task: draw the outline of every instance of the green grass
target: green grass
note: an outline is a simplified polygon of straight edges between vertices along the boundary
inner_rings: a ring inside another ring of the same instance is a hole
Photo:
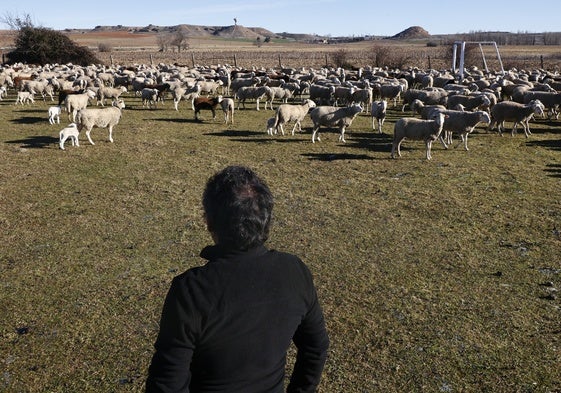
[[[204,122],[193,122],[193,112],[182,102],[177,113],[169,102],[156,110],[142,109],[139,101],[128,94],[121,123],[115,128],[113,145],[107,141],[107,130],[93,130],[94,147],[82,135],[80,147],[58,148],[58,132],[66,123],[50,126],[47,120],[47,103],[14,107],[12,97],[0,103],[0,363],[0,392],[142,392],[163,300],[173,276],[203,262],[197,255],[211,240],[204,227],[200,199],[207,177],[228,164],[248,164],[267,180],[276,198],[275,215],[269,246],[300,255],[314,274],[332,342],[320,392],[561,392],[561,311],[559,298],[547,297],[559,286],[561,269],[561,201],[561,122],[539,119],[531,123],[533,135],[527,140],[522,133],[501,137],[480,127],[470,136],[468,152],[433,144],[433,161],[425,161],[423,143],[405,140],[400,159],[389,159],[393,122],[405,114],[391,109],[382,136],[372,132],[369,115],[361,114],[349,130],[346,144],[338,143],[335,132],[322,132],[322,141],[312,145],[308,118],[303,134],[270,137],[265,134],[266,121],[273,111],[237,110],[233,127],[203,111]]]

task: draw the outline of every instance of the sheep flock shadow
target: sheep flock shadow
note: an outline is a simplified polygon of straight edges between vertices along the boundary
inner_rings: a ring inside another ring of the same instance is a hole
[[[15,140],[11,141],[6,141],[6,143],[15,144],[20,144],[22,148],[44,148],[49,147],[59,142],[59,138],[57,138],[50,136],[40,135],[35,136],[30,136],[24,139]]]

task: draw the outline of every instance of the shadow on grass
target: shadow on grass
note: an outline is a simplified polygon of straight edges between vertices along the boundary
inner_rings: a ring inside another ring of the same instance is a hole
[[[545,172],[547,172],[549,177],[561,178],[561,164],[547,164],[546,167]]]
[[[306,153],[301,155],[311,160],[323,161],[330,162],[328,161],[347,160],[374,160],[374,158],[364,154],[337,153]]]
[[[44,148],[59,142],[59,139],[54,137],[41,135],[42,136],[30,136],[24,139],[15,140],[11,141],[6,141],[6,143],[15,144],[21,144],[21,148]]]
[[[529,146],[533,146],[542,147],[554,150],[561,150],[561,140],[543,140],[541,141],[528,141],[527,144]]]
[[[257,131],[243,130],[221,130],[223,131],[203,133],[203,135],[215,136],[224,137],[248,137],[259,136],[263,137],[266,133]],[[263,141],[263,138],[255,139],[255,141]],[[248,140],[238,140],[241,141],[254,141],[248,138]]]
[[[27,116],[11,120],[12,123],[19,124],[29,124],[44,123],[48,124],[47,120],[49,120],[45,117]]]
[[[349,138],[346,138],[346,143],[349,147],[362,149],[374,152],[385,152],[389,153],[391,150],[392,136],[384,133],[380,134],[376,132],[353,132],[349,134]]]

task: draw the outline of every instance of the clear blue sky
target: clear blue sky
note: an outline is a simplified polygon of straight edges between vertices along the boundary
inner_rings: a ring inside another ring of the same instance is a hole
[[[238,24],[247,27],[262,27],[274,32],[304,33],[335,36],[344,35],[363,35],[392,36],[411,26],[420,26],[432,34],[444,34],[465,33],[473,31],[544,32],[561,32],[561,0],[543,0],[537,3],[526,0],[499,1],[495,0],[439,1],[390,1],[362,0],[358,1],[328,0],[208,0],[198,1],[182,0],[146,1],[100,0],[90,1],[2,0],[2,18],[7,15],[18,16],[29,14],[35,25],[60,30],[67,28],[93,28],[98,25],[145,26],[151,24],[165,26],[184,24],[220,26],[233,25],[236,17]],[[0,28],[7,29],[3,23]]]

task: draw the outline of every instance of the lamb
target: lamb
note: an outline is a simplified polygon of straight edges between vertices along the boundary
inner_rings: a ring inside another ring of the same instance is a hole
[[[101,128],[108,128],[109,134],[109,140],[112,144],[114,142],[112,136],[113,127],[119,123],[122,113],[122,109],[126,107],[123,99],[115,100],[111,107],[99,108],[85,108],[78,111],[76,116],[78,129],[80,131],[85,128],[86,130],[86,135],[90,143],[94,146],[94,143],[90,135],[92,128],[96,127]]]
[[[311,109],[317,107],[314,101],[307,99],[300,105],[283,104],[278,107],[276,113],[275,118],[275,122],[274,127],[276,132],[279,128],[283,136],[284,133],[283,125],[289,122],[294,121],[295,123],[292,130],[292,134],[293,136],[297,126],[300,132],[302,130],[301,123],[310,110]]]
[[[65,102],[65,108],[71,118],[72,122],[76,122],[77,124],[76,118],[77,112],[87,107],[89,99],[95,98],[96,94],[93,90],[86,90],[86,92],[78,94],[68,94],[64,100]]]
[[[214,119],[217,117],[215,112],[216,108],[222,100],[222,96],[212,97],[202,97],[202,96],[194,99],[195,116],[195,120],[200,120],[198,117],[199,113],[202,109],[211,110]]]
[[[34,96],[33,92],[25,91],[17,91],[17,96],[15,101],[15,105],[19,104],[24,105],[25,103],[30,104],[35,102],[34,100]]]
[[[60,149],[65,150],[64,145],[65,142],[69,137],[72,143],[72,146],[79,146],[79,131],[77,127],[76,123],[71,123],[66,127],[62,129],[59,133],[59,143]]]
[[[115,100],[119,99],[122,94],[127,92],[127,88],[125,86],[115,87],[117,88],[103,86],[102,84],[97,91],[97,105],[102,104],[100,105],[105,106],[105,99],[108,98]]]
[[[224,114],[225,124],[227,124],[229,119],[231,124],[234,124],[234,100],[230,98],[225,98],[220,101],[220,104]]]
[[[276,121],[276,117],[272,117],[267,120],[267,134],[273,136],[271,135],[277,134],[277,130],[275,126]]]
[[[443,128],[444,137],[440,135],[439,140],[447,150],[448,145],[452,143],[452,134],[455,133],[460,135],[461,139],[456,148],[463,142],[465,151],[469,150],[467,143],[468,136],[474,129],[477,124],[481,123],[490,124],[490,115],[485,111],[476,111],[476,112],[452,110],[441,110],[435,109],[435,111],[445,114],[445,118]]]
[[[384,121],[386,116],[387,106],[387,100],[382,100],[380,101],[376,101],[372,102],[371,108],[372,126],[372,130],[376,129],[375,124],[377,121],[378,125],[378,130],[379,134],[383,133],[382,129]]]
[[[49,122],[50,124],[54,124],[55,122],[60,125],[60,118],[61,110],[62,110],[61,106],[57,105],[58,106],[50,106],[48,109]]]
[[[518,124],[522,124],[527,139],[531,135],[529,123],[534,114],[541,116],[544,112],[544,105],[538,100],[533,100],[526,104],[522,104],[511,101],[502,101],[493,106],[491,110],[491,121],[488,129],[492,131],[496,124],[498,132],[501,136],[504,129],[504,121],[510,121],[514,122],[511,134],[513,137]]]
[[[338,127],[340,132],[339,141],[341,142],[345,142],[344,135],[346,127],[350,127],[355,117],[362,111],[362,107],[358,105],[351,106],[342,108],[330,106],[322,106],[314,108],[310,113],[310,116],[313,122],[312,142],[315,143],[315,139],[317,134],[317,140],[321,142],[319,135],[319,130],[321,126],[330,127]]]
[[[2,86],[4,85],[0,86],[0,101],[4,99],[3,98],[7,96],[7,90],[6,86]]]
[[[442,131],[445,119],[445,114],[435,111],[431,119],[429,121],[411,117],[401,118],[394,124],[394,135],[391,153],[391,158],[395,158],[395,153],[401,157],[400,148],[402,141],[406,138],[412,140],[421,140],[425,142],[426,148],[426,159],[428,160],[432,159],[431,152],[432,143],[439,138]]]

